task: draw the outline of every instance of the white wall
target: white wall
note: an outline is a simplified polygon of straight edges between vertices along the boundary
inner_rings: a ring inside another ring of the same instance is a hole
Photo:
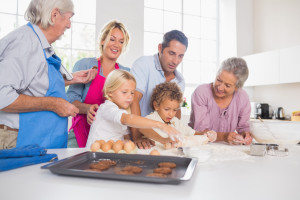
[[[130,34],[131,39],[129,48],[125,54],[122,54],[118,61],[121,64],[127,67],[131,67],[133,62],[139,57],[143,55],[143,47],[144,29],[143,31],[144,25],[144,0],[97,0],[96,7],[97,11],[96,16],[96,28],[98,34],[101,29],[105,24],[111,20],[115,19],[123,23],[126,27]]]
[[[219,17],[220,21],[219,33],[219,61],[221,62],[229,57],[237,56],[241,57],[242,56],[248,55],[253,53],[253,0],[245,0],[241,1],[237,0],[219,0]]]
[[[282,48],[294,46],[300,44],[300,0],[253,0],[254,16],[254,53],[256,53]]]
[[[300,45],[300,25],[299,21],[300,17],[300,0],[253,0],[253,30],[254,34],[253,39],[253,53],[257,53],[267,51],[298,45]],[[251,101],[254,101],[264,103],[268,103],[273,107],[278,107],[280,106],[284,108],[287,114],[291,115],[291,111],[300,110],[300,83],[293,83],[291,84],[283,84],[264,86],[251,87],[247,88],[247,92],[249,91]],[[242,43],[239,45],[247,45]]]

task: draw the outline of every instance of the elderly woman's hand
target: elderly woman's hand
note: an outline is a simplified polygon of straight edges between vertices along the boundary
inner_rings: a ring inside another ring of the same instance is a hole
[[[252,137],[250,133],[249,132],[245,132],[243,133],[244,141],[245,146],[246,145],[250,145],[252,142]]]
[[[245,144],[244,137],[242,135],[235,132],[229,132],[227,138],[227,142],[230,144],[234,145],[238,145]]]

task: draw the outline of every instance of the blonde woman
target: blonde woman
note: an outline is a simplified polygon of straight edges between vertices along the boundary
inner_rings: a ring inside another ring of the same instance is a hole
[[[104,141],[114,140],[115,141],[124,139],[124,135],[128,135],[128,127],[141,128],[158,128],[165,132],[169,135],[175,135],[179,132],[174,128],[164,123],[144,118],[140,116],[132,114],[128,111],[132,102],[136,86],[136,81],[132,74],[126,71],[122,70],[115,70],[109,74],[105,83],[103,91],[106,99],[105,103],[101,104],[98,110],[95,120],[91,126],[91,128],[86,145],[86,147],[90,147],[91,144],[97,140],[106,140]]]
[[[99,58],[84,58],[78,61],[74,66],[73,71],[95,68],[97,69],[97,74],[95,78],[91,83],[85,84],[78,84],[70,86],[67,92],[68,97],[70,102],[74,104],[79,110],[79,115],[78,115],[72,119],[72,127],[73,131],[70,131],[68,141],[68,147],[85,147],[89,131],[95,115],[100,104],[104,103],[105,99],[103,96],[102,91],[106,78],[113,70],[120,69],[129,71],[129,69],[117,63],[119,57],[125,50],[129,42],[129,34],[125,27],[122,23],[116,21],[112,21],[105,25],[102,29],[99,42],[100,54],[101,54]]]

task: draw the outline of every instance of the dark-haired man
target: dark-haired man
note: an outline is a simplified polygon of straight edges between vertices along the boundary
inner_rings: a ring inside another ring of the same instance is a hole
[[[158,45],[158,53],[152,56],[143,56],[137,59],[134,63],[131,69],[131,73],[135,76],[137,83],[136,89],[133,102],[131,106],[131,112],[138,115],[145,116],[149,114],[153,111],[150,105],[150,101],[153,89],[159,84],[168,81],[176,82],[179,86],[183,93],[185,88],[185,82],[182,74],[178,71],[176,69],[180,63],[181,63],[188,46],[188,40],[186,36],[181,31],[173,30],[166,33],[163,38],[163,42]],[[149,148],[151,143],[146,139],[142,139],[141,134],[137,130],[132,128],[132,136],[139,148]],[[179,119],[182,112],[178,111],[176,115]]]

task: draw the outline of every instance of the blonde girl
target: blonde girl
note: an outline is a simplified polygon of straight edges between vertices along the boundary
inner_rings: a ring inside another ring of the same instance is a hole
[[[106,99],[105,103],[101,104],[98,110],[94,123],[92,124],[87,143],[88,148],[94,141],[99,140],[106,140],[104,141],[113,140],[115,141],[124,139],[124,135],[128,135],[128,127],[143,128],[151,129],[152,128],[157,128],[165,132],[170,135],[177,135],[179,132],[175,128],[171,127],[164,123],[144,118],[137,115],[131,114],[128,110],[133,100],[135,88],[136,88],[136,81],[132,74],[126,71],[122,70],[115,70],[109,74],[105,83],[103,91]]]

